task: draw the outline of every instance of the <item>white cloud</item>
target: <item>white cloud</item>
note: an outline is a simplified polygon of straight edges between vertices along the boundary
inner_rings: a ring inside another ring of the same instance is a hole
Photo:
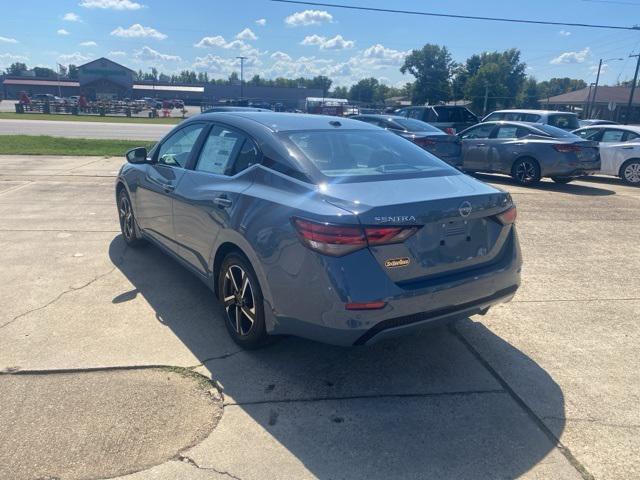
[[[583,63],[590,55],[590,49],[591,48],[587,47],[580,51],[572,51],[563,53],[557,57],[553,58],[550,62],[552,64],[572,64]]]
[[[204,37],[198,42],[194,46],[199,48],[210,47],[224,47],[227,43],[223,36],[218,35],[216,36]]]
[[[86,42],[82,42],[78,45],[85,47],[96,47],[97,45],[98,44],[94,41],[84,41]]]
[[[281,51],[276,51],[269,57],[272,59],[278,61],[285,61],[289,62],[293,59],[289,55]]]
[[[255,34],[251,29],[247,28],[245,28],[245,29],[238,33],[235,38],[239,40],[257,40],[258,37]]]
[[[265,26],[267,22],[267,20],[263,18],[256,20],[255,23],[260,26]]]
[[[326,37],[317,35],[318,34],[314,34],[312,35],[307,36],[299,43],[302,45],[321,45],[326,41]]]
[[[9,43],[13,44],[20,43],[14,38],[12,38],[0,36],[0,43]]]
[[[206,71],[214,76],[222,77],[227,76],[234,71],[239,71],[239,62],[236,58],[221,57],[213,54],[209,54],[203,57],[196,57],[195,61],[191,67],[200,71]],[[261,66],[261,61],[254,57],[250,57],[244,61],[245,73],[245,77],[255,71],[256,68]]]
[[[287,25],[294,26],[301,26],[316,25],[324,23],[328,23],[333,21],[333,16],[326,11],[316,10],[306,10],[301,12],[297,12],[285,18],[284,20]]]
[[[355,47],[355,42],[351,40],[346,40],[339,34],[334,37],[329,39],[328,39],[320,45],[321,49],[333,50],[337,50],[348,49]]]
[[[371,66],[401,66],[405,58],[411,51],[400,51],[385,47],[380,44],[376,44],[362,51],[362,57],[363,61]]]
[[[84,55],[79,52],[75,52],[71,54],[63,54],[57,57],[58,63],[66,65],[71,64],[76,64],[88,61],[90,58]]]
[[[58,29],[57,32],[58,36],[59,35],[65,36],[70,35],[70,34],[71,33],[64,29]]]
[[[115,57],[126,56],[126,52],[122,51],[110,51],[108,54],[108,56]]]
[[[0,54],[0,66],[5,67],[3,66],[8,66],[12,63],[17,62],[24,62],[28,60],[28,58],[24,56],[20,55],[15,55],[8,53],[4,54]]]
[[[571,31],[561,30],[557,33],[561,36],[565,36],[566,37],[571,35]]]
[[[80,16],[75,13],[71,12],[67,12],[62,18],[63,20],[71,22],[79,22],[81,21]]]
[[[141,50],[135,52],[134,57],[140,60],[145,61],[181,61],[181,57],[176,55],[164,54],[157,51],[145,45]]]
[[[597,75],[598,69],[598,65],[596,64],[589,66],[589,69],[593,75]],[[609,65],[605,63],[601,65],[601,74],[603,74],[608,71]]]
[[[79,5],[85,8],[90,8],[118,10],[137,10],[143,8],[143,5],[134,1],[128,0],[82,0]]]
[[[164,34],[153,28],[149,27],[145,27],[140,24],[133,24],[128,28],[118,27],[110,33],[111,35],[125,38],[152,38],[160,40],[167,38],[167,35]]]

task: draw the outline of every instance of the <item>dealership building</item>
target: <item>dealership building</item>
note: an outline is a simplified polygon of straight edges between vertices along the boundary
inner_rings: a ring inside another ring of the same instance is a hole
[[[191,104],[209,103],[213,104],[241,98],[241,85],[186,84],[140,81],[134,80],[135,72],[127,67],[103,57],[92,61],[78,67],[78,78],[74,80],[50,78],[39,78],[32,76],[6,76],[2,83],[2,94],[5,99],[18,99],[22,91],[31,96],[37,94],[51,94],[64,97],[76,95],[85,95],[89,100],[104,99],[137,99],[145,97],[164,99],[180,99]],[[242,89],[242,99],[270,103],[280,103],[287,108],[302,108],[307,97],[317,97],[323,94],[321,89],[274,87],[258,87],[245,84]]]

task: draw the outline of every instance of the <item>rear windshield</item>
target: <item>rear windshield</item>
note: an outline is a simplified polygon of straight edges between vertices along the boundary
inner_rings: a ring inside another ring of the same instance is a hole
[[[556,127],[544,124],[536,124],[534,128],[540,130],[549,135],[556,138],[579,138],[571,132]]]
[[[393,122],[398,124],[405,129],[409,131],[416,132],[429,132],[440,133],[444,134],[443,131],[425,122],[418,120],[406,118],[398,119],[393,118]]]
[[[333,181],[348,182],[385,180],[389,179],[455,175],[459,172],[416,145],[399,136],[386,131],[372,131],[350,130],[332,131],[334,130],[283,132],[280,137],[303,159],[308,160],[321,174],[324,181]]]
[[[569,114],[552,114],[554,115],[549,115],[548,124],[552,126],[567,130],[574,130],[580,127],[579,122],[577,116]]]

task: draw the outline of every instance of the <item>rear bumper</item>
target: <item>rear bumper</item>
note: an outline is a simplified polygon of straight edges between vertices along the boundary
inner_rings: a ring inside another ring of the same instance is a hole
[[[318,285],[312,289],[317,295],[300,298],[298,307],[291,306],[286,312],[279,309],[276,297],[272,310],[272,326],[268,333],[294,335],[332,344],[345,346],[371,344],[383,339],[406,334],[430,326],[484,312],[491,306],[511,300],[520,284],[521,256],[515,229],[513,229],[499,259],[489,265],[424,281],[402,288],[393,283],[384,290],[376,288],[380,282],[371,283],[375,272],[364,270],[362,281],[368,283],[365,296],[350,297],[351,301],[365,301],[384,300],[388,304],[381,310],[351,311],[345,310],[345,299],[337,298],[335,285]]]

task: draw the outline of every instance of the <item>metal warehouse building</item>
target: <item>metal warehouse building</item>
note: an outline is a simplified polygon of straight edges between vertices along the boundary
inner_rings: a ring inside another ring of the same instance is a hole
[[[18,99],[22,91],[30,95],[45,93],[66,97],[74,95],[85,95],[89,100],[104,99],[119,99],[128,98],[135,99],[145,97],[179,99],[191,104],[216,103],[226,100],[238,100],[241,96],[241,85],[185,84],[134,81],[135,71],[104,57],[92,61],[78,67],[78,79],[74,80],[23,76],[18,77],[6,76],[2,84],[4,99]],[[242,91],[244,99],[253,100],[270,103],[281,103],[288,108],[300,108],[304,103],[306,97],[321,96],[323,92],[317,89],[274,87],[258,87],[244,84]]]

